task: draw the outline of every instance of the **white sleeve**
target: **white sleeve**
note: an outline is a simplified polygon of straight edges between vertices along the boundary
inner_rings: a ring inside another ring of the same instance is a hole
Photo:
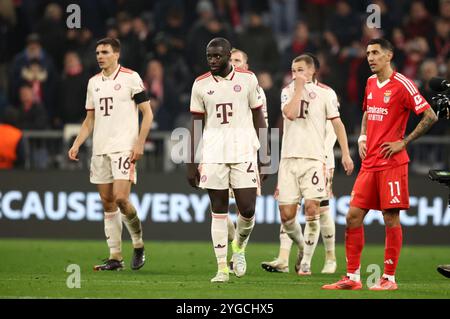
[[[256,77],[253,73],[250,75],[249,94],[248,98],[249,100],[249,106],[251,109],[255,109],[263,106],[262,96],[261,92],[262,90],[259,85]]]
[[[339,108],[339,102],[336,93],[332,90],[330,91],[329,91],[325,100],[326,102],[326,115],[328,120],[340,117]]]
[[[91,110],[95,109],[94,102],[93,104],[92,87],[92,82],[93,81],[89,80],[87,88],[86,97],[85,109],[87,110]]]
[[[143,82],[141,78],[137,72],[134,72],[131,77],[130,86],[131,94],[131,98],[135,97],[133,96],[145,90],[145,88]]]
[[[197,82],[194,82],[191,93],[190,106],[190,112],[193,113],[205,113],[205,109],[203,100],[199,92]]]

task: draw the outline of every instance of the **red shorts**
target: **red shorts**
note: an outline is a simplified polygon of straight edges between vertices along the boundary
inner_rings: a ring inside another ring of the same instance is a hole
[[[408,172],[408,163],[391,169],[379,171],[360,171],[354,185],[351,196],[350,206],[366,209],[384,210],[389,209],[409,209]]]

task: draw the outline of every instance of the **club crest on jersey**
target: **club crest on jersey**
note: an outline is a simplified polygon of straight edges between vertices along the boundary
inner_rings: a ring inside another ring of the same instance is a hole
[[[206,182],[207,178],[207,177],[208,176],[204,175],[202,176],[201,177],[201,182],[204,182],[202,183]]]
[[[309,96],[310,99],[315,99],[317,95],[316,94],[315,92],[309,92],[308,96]]]
[[[116,84],[114,87],[115,90],[120,90],[121,89],[121,85],[120,84]]]
[[[100,88],[95,88],[95,92],[99,92],[100,90]]]
[[[235,92],[240,92],[242,90],[241,86],[237,84],[237,86],[236,84],[233,88]]]
[[[390,99],[392,92],[389,90],[387,90],[384,94],[384,103],[388,103],[390,100]]]

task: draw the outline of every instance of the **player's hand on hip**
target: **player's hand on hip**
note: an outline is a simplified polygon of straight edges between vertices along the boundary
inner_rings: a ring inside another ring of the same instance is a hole
[[[367,150],[367,148],[366,141],[362,141],[358,143],[358,147],[359,153],[361,160],[364,160],[366,156]]]
[[[77,157],[79,151],[79,147],[74,145],[75,146],[73,146],[69,149],[68,154],[69,159],[75,161],[79,161],[79,159]]]
[[[187,165],[187,175],[188,183],[189,183],[191,187],[195,188],[199,188],[198,187],[200,180],[200,174],[197,165],[194,163],[190,163],[188,164]]]
[[[386,142],[381,145],[381,149],[380,154],[383,155],[384,158],[389,158],[396,153],[397,153],[403,150],[406,146],[405,142],[402,140],[398,141],[392,142]]]
[[[354,164],[350,156],[348,155],[342,157],[342,164],[346,173],[346,175],[351,175],[354,169]]]
[[[144,152],[144,145],[136,144],[133,148],[131,153],[130,156],[130,160],[133,164],[134,163],[142,157]]]

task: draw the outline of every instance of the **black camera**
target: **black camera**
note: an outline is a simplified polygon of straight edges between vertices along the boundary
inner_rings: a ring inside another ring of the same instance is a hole
[[[436,96],[432,97],[432,104],[433,108],[435,111],[438,118],[450,119],[450,97],[444,94],[437,94]]]
[[[450,119],[450,94],[449,90],[450,88],[450,84],[447,80],[440,78],[432,78],[429,83],[430,88],[435,91],[440,92],[436,96],[432,97],[432,105],[438,117],[439,118]]]
[[[449,192],[450,190],[450,171],[442,170],[430,170],[429,173],[429,177],[432,181],[436,181],[440,183],[444,184],[449,188]],[[449,193],[448,205],[450,206],[450,191]]]

